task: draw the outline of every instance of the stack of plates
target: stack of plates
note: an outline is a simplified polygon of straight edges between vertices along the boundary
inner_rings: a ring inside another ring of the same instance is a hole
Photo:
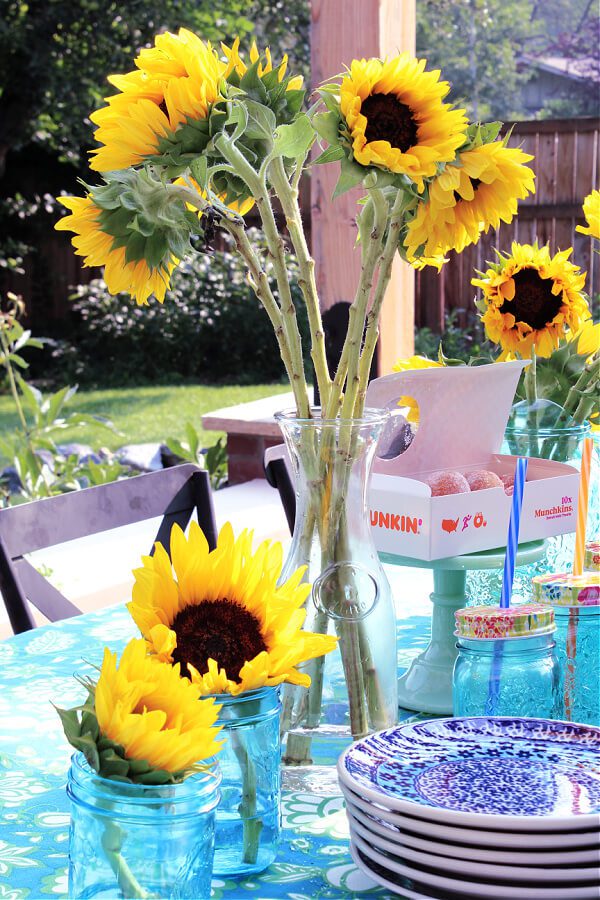
[[[351,852],[356,864],[376,882],[406,898],[494,898],[500,900],[598,900],[600,896],[600,728],[541,719],[482,718],[442,719],[402,725],[361,739],[342,754],[338,763],[338,776],[346,802],[351,838]]]

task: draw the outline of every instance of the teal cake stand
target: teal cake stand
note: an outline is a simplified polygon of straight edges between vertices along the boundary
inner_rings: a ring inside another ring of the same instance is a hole
[[[433,569],[434,590],[430,597],[433,604],[431,638],[428,647],[412,661],[407,671],[398,679],[398,698],[399,706],[416,711],[444,715],[453,715],[452,682],[454,664],[457,654],[454,635],[455,623],[454,612],[466,605],[466,572],[472,570],[500,569],[504,566],[505,547],[440,560],[426,561],[384,553],[379,554],[382,562],[394,565]],[[540,540],[518,546],[516,566],[537,562],[545,553],[545,541]]]

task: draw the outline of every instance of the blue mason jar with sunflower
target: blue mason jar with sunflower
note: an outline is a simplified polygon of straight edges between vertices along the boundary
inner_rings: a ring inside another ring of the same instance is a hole
[[[171,666],[150,657],[144,640],[134,639],[125,647],[120,660],[107,647],[97,680],[80,679],[88,694],[85,704],[68,710],[58,709],[67,738],[76,749],[66,781],[71,813],[68,882],[69,897],[188,898],[192,900],[209,900],[213,865],[216,808],[219,801],[220,774],[215,759],[220,747],[216,723],[219,706],[211,699],[200,699],[200,690],[180,674],[180,665]]]
[[[311,589],[302,567],[280,584],[284,553],[280,544],[266,541],[253,549],[253,533],[245,530],[236,538],[229,522],[222,529],[213,552],[198,524],[192,521],[188,536],[175,524],[170,535],[170,554],[158,543],[153,556],[144,558],[142,568],[136,570],[130,612],[145,639],[152,657],[181,669],[193,686],[220,706],[218,722],[225,741],[218,760],[222,776],[221,799],[216,814],[214,873],[220,875],[237,875],[263,871],[276,856],[280,833],[280,712],[279,685],[285,682],[309,687],[310,677],[296,668],[300,663],[323,655],[336,647],[337,637],[304,631],[305,601]]]

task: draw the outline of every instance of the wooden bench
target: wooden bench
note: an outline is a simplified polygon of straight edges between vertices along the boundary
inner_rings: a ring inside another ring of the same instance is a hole
[[[263,458],[265,450],[282,442],[283,438],[274,416],[276,411],[294,408],[293,394],[289,392],[217,410],[203,416],[202,423],[206,430],[224,431],[227,435],[228,470],[229,484],[239,484],[257,478],[264,478]]]

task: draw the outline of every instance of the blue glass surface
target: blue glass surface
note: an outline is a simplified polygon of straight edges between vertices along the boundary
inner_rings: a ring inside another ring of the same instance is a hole
[[[222,775],[221,796],[216,816],[216,827],[214,873],[219,876],[248,874],[263,871],[275,860],[280,837],[281,798],[279,729],[280,723],[280,702],[278,688],[267,687],[235,696],[220,695],[216,698],[222,705],[218,722],[223,726],[222,735],[226,741],[219,755],[219,767]]]
[[[488,640],[460,638],[457,642],[458,656],[455,663],[453,677],[453,711],[455,716],[475,716],[492,714],[499,716],[521,716],[563,719],[562,695],[560,691],[559,669],[554,649],[554,633],[532,637]]]
[[[560,687],[566,712],[571,721],[600,726],[600,606],[578,607],[574,608],[555,606],[556,636],[556,652],[560,673]],[[567,648],[570,630],[573,638],[572,648],[567,654]]]
[[[68,889],[70,898],[126,898],[145,897],[206,899],[210,897],[214,845],[215,811],[219,797],[219,778],[215,767],[210,771],[195,773],[179,784],[151,785],[121,783],[100,777],[87,763],[81,752],[73,756],[66,789],[71,803]]]

